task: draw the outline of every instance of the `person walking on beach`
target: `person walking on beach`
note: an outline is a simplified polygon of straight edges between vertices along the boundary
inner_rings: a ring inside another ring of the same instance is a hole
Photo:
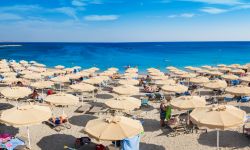
[[[171,114],[171,107],[167,104],[169,104],[170,100],[162,100],[160,107],[160,123],[161,127],[164,127],[165,125],[165,119],[167,119],[167,122],[169,118],[170,120]]]

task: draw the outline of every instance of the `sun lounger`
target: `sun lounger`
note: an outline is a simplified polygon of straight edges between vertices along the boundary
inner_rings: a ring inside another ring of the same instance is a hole
[[[79,107],[74,111],[80,113],[85,113],[89,111],[92,106],[90,104],[86,104],[84,105]]]
[[[66,121],[62,123],[58,124],[54,123],[51,118],[50,120],[49,118],[49,120],[45,122],[47,124],[51,126],[55,131],[60,132],[62,130],[66,129],[70,129],[71,127],[72,126],[68,123],[67,119],[65,119]]]

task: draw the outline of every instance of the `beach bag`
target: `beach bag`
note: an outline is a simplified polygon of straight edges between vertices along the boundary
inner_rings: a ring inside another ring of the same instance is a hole
[[[106,150],[105,146],[101,144],[97,144],[96,146],[96,150]]]
[[[85,144],[89,144],[91,141],[92,140],[88,137],[80,137],[82,138],[77,138],[75,142],[75,147],[79,147],[85,145]]]
[[[165,117],[167,121],[171,118],[171,112],[172,110],[171,106],[167,106],[166,111],[166,116]]]

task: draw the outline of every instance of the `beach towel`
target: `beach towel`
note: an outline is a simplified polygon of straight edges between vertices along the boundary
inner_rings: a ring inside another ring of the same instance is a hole
[[[123,139],[121,143],[121,150],[139,150],[140,136],[141,135],[136,135],[136,136],[129,138]]]
[[[172,110],[171,106],[167,106],[166,111],[166,116],[165,117],[167,121],[171,118],[171,112]]]

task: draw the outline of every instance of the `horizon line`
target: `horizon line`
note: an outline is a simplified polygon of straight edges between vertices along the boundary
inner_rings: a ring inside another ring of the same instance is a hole
[[[198,42],[196,43],[201,42],[250,42],[250,40],[231,40],[225,41],[221,40],[211,41],[213,40],[203,41],[198,41],[192,40],[194,41],[190,40],[192,41],[116,41],[118,42],[114,41],[115,42],[107,41],[0,41],[0,43],[183,43],[187,42],[185,43]]]

